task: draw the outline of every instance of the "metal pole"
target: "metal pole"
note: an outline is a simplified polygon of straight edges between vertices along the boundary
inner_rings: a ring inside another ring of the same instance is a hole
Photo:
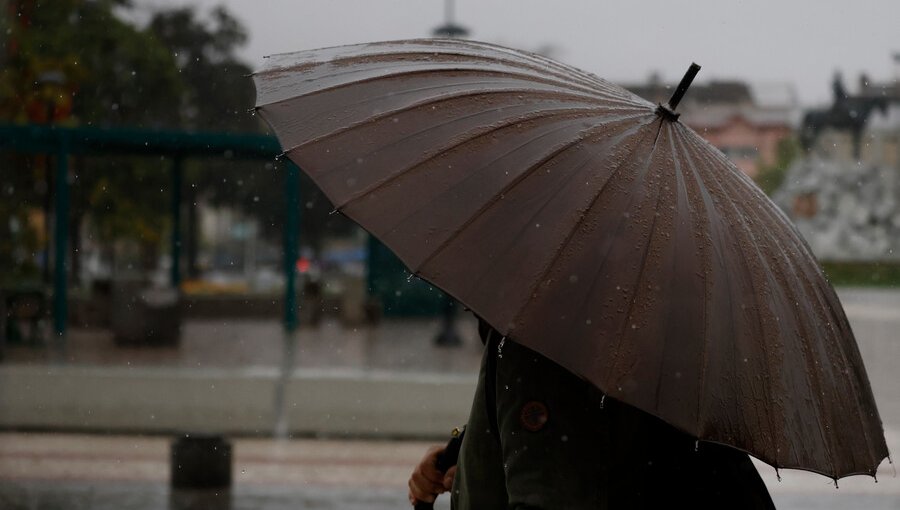
[[[172,192],[171,203],[172,225],[171,248],[171,264],[170,281],[173,288],[179,290],[181,280],[180,269],[181,235],[181,207],[182,199],[181,195],[183,172],[183,160],[182,156],[175,156],[173,160],[172,173]]]
[[[53,297],[54,301],[53,314],[53,321],[60,355],[64,360],[66,352],[67,298],[67,266],[66,262],[67,246],[69,195],[68,170],[68,144],[66,138],[62,135],[57,151],[57,166],[55,180],[55,222],[54,229],[55,239],[54,246],[55,250],[54,288]]]
[[[54,186],[53,177],[54,170],[52,164],[52,159],[49,153],[43,155],[45,167],[45,176],[44,217],[44,238],[45,244],[43,250],[42,276],[44,285],[50,285],[52,281],[51,264],[51,257],[53,229],[52,223],[53,209],[53,196],[52,187]]]
[[[454,0],[445,0],[445,21],[447,25],[452,25],[454,20]]]
[[[285,186],[286,212],[284,231],[284,263],[286,283],[285,288],[285,306],[284,327],[289,332],[295,330],[298,322],[296,282],[296,264],[298,253],[299,221],[300,210],[299,205],[299,168],[294,164],[288,161]]]
[[[281,374],[275,388],[275,418],[274,437],[281,439],[288,438],[289,428],[287,417],[286,392],[294,364],[294,355],[296,339],[296,329],[298,324],[296,282],[296,262],[298,254],[299,222],[300,211],[299,182],[299,168],[288,160],[285,181],[285,201],[284,248],[285,290],[284,342],[282,359]]]

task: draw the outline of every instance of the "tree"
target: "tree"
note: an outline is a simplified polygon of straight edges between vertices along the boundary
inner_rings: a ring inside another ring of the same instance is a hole
[[[161,11],[154,14],[146,29],[174,55],[178,73],[184,86],[184,91],[177,104],[181,114],[180,127],[201,130],[251,132],[259,131],[259,122],[248,113],[254,104],[255,92],[251,81],[247,77],[252,70],[235,56],[235,51],[247,41],[247,35],[241,24],[222,7],[214,8],[207,18],[201,18],[191,6]]]
[[[790,136],[779,141],[776,151],[776,161],[772,164],[761,167],[759,172],[754,180],[766,194],[770,195],[780,187],[792,162],[800,155],[800,145],[796,137]]]
[[[5,4],[5,38],[3,42],[5,65],[0,68],[0,121],[115,126],[175,127],[181,114],[173,107],[181,96],[183,87],[172,55],[153,34],[119,18],[114,10],[128,8],[125,0],[59,0],[52,2],[13,0]],[[145,237],[148,216],[115,214],[112,207],[94,207],[98,190],[117,189],[109,184],[127,177],[140,163],[134,160],[99,161],[76,158],[73,165],[70,224],[73,255],[78,252],[82,220],[90,209],[90,221],[102,232],[110,230],[105,223],[125,224],[115,230],[120,234],[137,239]],[[50,216],[51,173],[47,156],[24,157],[5,153],[5,168],[15,169],[18,210],[3,213],[15,216],[43,207],[45,215]],[[149,188],[119,186],[125,191],[114,198],[125,210],[146,211],[144,205],[156,198]],[[158,210],[142,214],[159,215]]]
[[[3,40],[5,64],[0,69],[0,121],[225,131],[260,132],[261,122],[249,113],[256,99],[249,67],[236,57],[236,51],[248,38],[241,24],[222,7],[203,15],[191,8],[164,9],[154,13],[146,25],[138,26],[126,19],[132,3],[127,0],[9,0],[4,21],[8,36]],[[81,228],[86,219],[99,241],[108,245],[118,239],[129,239],[142,245],[147,262],[160,250],[168,224],[169,162],[151,158],[72,158],[71,233],[73,256],[79,251]],[[265,237],[280,241],[284,211],[283,171],[273,162],[238,162],[225,159],[187,162],[184,194],[191,235],[186,236],[189,258],[196,260],[196,204],[202,200],[235,207],[259,220]],[[38,209],[50,202],[52,172],[45,172],[51,163],[43,156],[24,158],[16,155],[16,167],[27,169],[13,185],[23,211]],[[338,215],[330,215],[331,205],[309,181],[304,178],[302,203],[308,205],[303,223],[304,239],[317,238],[324,234],[321,225],[334,224],[346,231],[350,223]],[[4,217],[23,213],[3,211]]]
[[[177,103],[183,86],[169,50],[152,34],[116,17],[115,8],[126,8],[129,2],[123,0],[56,0],[52,3],[32,0],[14,0],[9,2],[8,16],[16,21],[8,22],[8,35],[5,44],[7,63],[0,75],[1,90],[0,115],[3,119],[21,122],[57,122],[83,124],[173,127],[178,124],[179,113],[170,106]],[[52,105],[53,115],[46,114],[48,104]]]
[[[186,90],[182,97],[183,125],[193,129],[258,132],[262,127],[258,119],[249,113],[255,103],[255,89],[249,77],[252,70],[234,55],[248,36],[240,23],[221,7],[213,9],[207,17],[202,17],[191,7],[156,12],[147,28],[175,54],[180,76],[184,79]],[[266,162],[245,162],[205,160],[202,165],[192,164],[186,180],[193,184],[186,192],[189,228],[194,228],[195,205],[201,198],[215,205],[234,207],[260,222],[263,237],[279,242],[282,234],[284,211],[283,166]],[[301,203],[303,207],[301,230],[306,243],[316,247],[326,232],[351,230],[353,224],[343,216],[331,214],[333,208],[318,188],[304,175],[301,179]],[[197,274],[195,233],[188,236],[189,273]]]

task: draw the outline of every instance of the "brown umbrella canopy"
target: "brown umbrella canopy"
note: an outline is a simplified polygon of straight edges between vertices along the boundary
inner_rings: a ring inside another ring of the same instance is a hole
[[[612,397],[642,409],[703,440],[733,445],[779,468],[801,468],[836,477],[859,473],[873,474],[887,454],[881,423],[852,331],[836,295],[804,241],[779,209],[733,164],[690,129],[650,103],[595,76],[541,57],[487,44],[450,40],[416,40],[350,46],[275,56],[256,78],[259,114],[273,127],[288,156],[310,175],[342,213],[355,220],[393,250],[415,274],[439,286],[511,338],[538,351],[590,381]]]

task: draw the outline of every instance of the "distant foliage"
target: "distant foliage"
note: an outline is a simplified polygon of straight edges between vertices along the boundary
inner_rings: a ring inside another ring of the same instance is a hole
[[[873,262],[861,261],[855,262],[845,261],[841,262],[833,261],[826,261],[821,264],[831,284],[837,286],[864,286],[887,287],[900,287],[900,263],[893,261],[881,261]]]
[[[780,141],[777,147],[777,151],[776,160],[774,164],[761,167],[755,181],[766,194],[771,196],[773,192],[779,188],[783,182],[791,163],[800,155],[800,145],[796,137],[788,137]]]
[[[0,122],[109,127],[125,126],[158,129],[200,129],[220,131],[260,131],[259,121],[248,113],[255,97],[248,66],[239,61],[235,51],[247,40],[243,26],[222,7],[203,17],[189,7],[157,11],[145,26],[135,25],[131,2],[124,0],[9,0],[0,4],[0,60]],[[74,156],[70,161],[71,205],[70,228],[73,252],[79,248],[81,227],[87,221],[96,242],[109,245],[115,240],[129,239],[140,245],[147,261],[154,261],[166,237],[170,196],[169,159],[151,158]],[[0,263],[23,275],[35,273],[29,270],[41,248],[42,221],[26,221],[47,212],[44,204],[52,202],[52,183],[48,190],[48,168],[52,179],[53,157],[0,152],[0,167],[4,168],[0,184],[4,205],[0,209],[0,237],[11,242],[0,242]],[[223,159],[196,173],[194,184],[214,195],[222,181],[216,170],[240,173],[265,172],[264,163],[239,167]],[[249,204],[257,193],[249,191],[245,199]]]

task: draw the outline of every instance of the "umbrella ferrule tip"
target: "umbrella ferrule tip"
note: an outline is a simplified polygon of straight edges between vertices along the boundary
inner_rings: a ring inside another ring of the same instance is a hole
[[[666,104],[658,103],[658,106],[655,112],[662,117],[673,122],[677,122],[681,114],[676,112]]]

